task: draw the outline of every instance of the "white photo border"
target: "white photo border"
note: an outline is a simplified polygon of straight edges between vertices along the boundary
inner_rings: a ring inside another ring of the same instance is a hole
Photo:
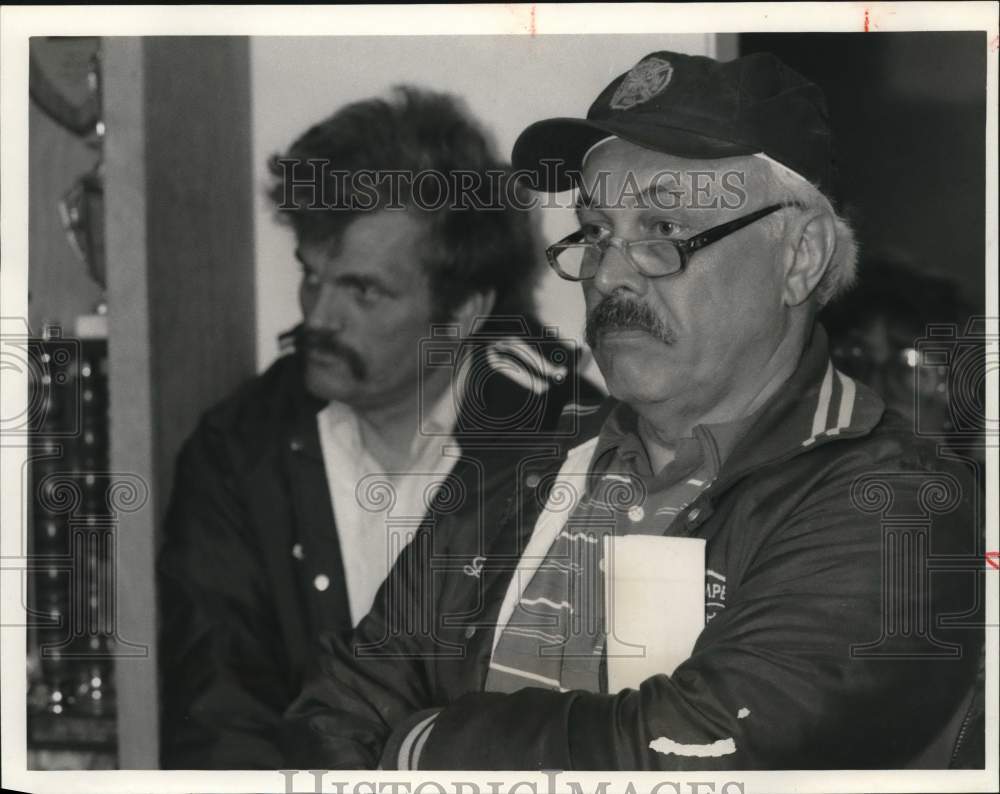
[[[28,180],[28,41],[30,36],[261,35],[506,35],[669,33],[832,32],[939,30],[985,30],[987,43],[986,226],[985,263],[987,335],[997,337],[997,128],[998,4],[994,2],[923,2],[915,3],[755,3],[555,5],[551,4],[411,6],[66,6],[0,8],[0,119],[0,175],[0,258],[0,318],[27,318]],[[0,524],[3,528],[0,579],[0,621],[2,637],[2,762],[5,788],[40,792],[317,792],[316,778],[308,773],[153,771],[30,771],[26,769],[25,631],[18,557],[27,504],[19,473],[26,458],[24,448],[4,443],[0,448]],[[987,575],[987,770],[931,770],[692,773],[562,773],[556,778],[558,791],[569,791],[570,781],[590,792],[602,781],[613,781],[606,791],[647,791],[661,783],[660,791],[799,792],[947,792],[996,790],[998,766],[998,575]],[[323,791],[338,791],[378,791],[377,784],[407,781],[416,792],[423,781],[435,781],[451,793],[457,780],[490,791],[489,782],[504,780],[508,791],[547,791],[552,778],[541,773],[407,773],[335,772],[321,778]],[[990,549],[998,548],[998,447],[987,448],[987,542]],[[0,385],[3,416],[15,415],[28,401],[25,375],[4,371]],[[996,377],[987,381],[987,416],[997,416],[998,394]],[[692,788],[690,784],[711,782],[715,788]]]

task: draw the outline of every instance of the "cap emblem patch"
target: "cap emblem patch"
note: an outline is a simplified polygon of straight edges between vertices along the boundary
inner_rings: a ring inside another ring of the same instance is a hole
[[[619,85],[610,102],[610,108],[618,110],[627,110],[638,104],[645,103],[662,92],[669,85],[673,72],[673,67],[668,61],[654,57],[643,60],[634,66]]]

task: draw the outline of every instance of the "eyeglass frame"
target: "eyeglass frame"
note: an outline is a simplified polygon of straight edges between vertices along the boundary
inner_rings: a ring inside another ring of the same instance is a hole
[[[611,236],[600,242],[582,243],[583,230],[578,230],[546,248],[547,261],[551,268],[563,279],[576,282],[581,282],[595,278],[600,267],[600,261],[593,275],[582,277],[571,276],[559,266],[557,259],[560,253],[574,247],[598,249],[602,260],[609,247],[616,246],[635,270],[647,278],[661,278],[682,273],[687,267],[691,256],[707,246],[783,208],[790,207],[803,207],[798,203],[781,202],[767,206],[741,217],[710,228],[689,238],[676,240],[667,238],[647,239],[628,241],[616,236]],[[679,268],[668,273],[652,274],[643,269],[635,260],[629,251],[632,245],[654,243],[669,243],[677,250],[680,262]]]

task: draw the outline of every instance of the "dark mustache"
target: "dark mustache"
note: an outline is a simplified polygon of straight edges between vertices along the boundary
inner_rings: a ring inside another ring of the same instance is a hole
[[[353,376],[358,380],[364,380],[367,376],[367,367],[361,355],[355,350],[342,342],[335,333],[321,329],[314,329],[300,326],[294,330],[296,349],[303,352],[314,351],[337,356],[343,359],[348,366]]]
[[[601,332],[616,330],[640,330],[648,333],[666,344],[675,344],[677,335],[646,305],[636,300],[623,297],[617,293],[606,296],[587,316],[585,331],[586,343],[594,350]]]

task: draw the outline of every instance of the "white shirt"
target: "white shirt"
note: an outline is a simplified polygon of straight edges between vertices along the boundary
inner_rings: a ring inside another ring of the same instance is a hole
[[[343,403],[331,402],[317,414],[318,431],[343,562],[352,623],[355,627],[372,607],[376,593],[402,549],[409,543],[422,521],[434,495],[457,461],[459,449],[453,435],[457,414],[455,390],[449,387],[424,417],[411,444],[408,463],[403,471],[387,472],[363,446],[359,420],[353,409]]]

